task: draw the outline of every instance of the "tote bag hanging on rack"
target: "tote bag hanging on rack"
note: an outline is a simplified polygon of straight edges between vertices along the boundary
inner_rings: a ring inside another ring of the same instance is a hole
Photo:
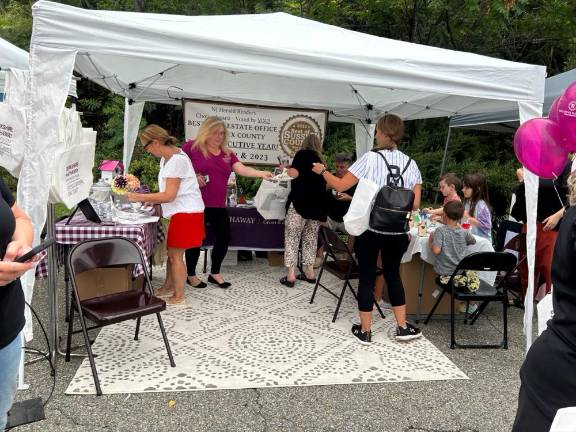
[[[347,231],[350,235],[358,236],[368,229],[370,220],[370,215],[376,195],[381,187],[371,180],[364,178],[360,178],[348,211],[343,218],[344,224]],[[368,156],[366,173],[371,176],[373,168],[376,164],[374,159],[375,154],[369,151]]]
[[[6,80],[4,91],[5,98],[4,102],[0,102],[0,165],[10,172],[13,176],[18,177],[23,159],[25,147],[25,132],[26,128],[25,107],[27,72],[18,70],[5,70]]]

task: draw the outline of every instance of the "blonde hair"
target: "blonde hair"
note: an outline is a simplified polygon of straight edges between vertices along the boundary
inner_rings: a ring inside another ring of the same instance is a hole
[[[218,127],[222,126],[224,129],[224,139],[221,145],[221,150],[226,154],[230,154],[231,150],[228,146],[229,133],[225,123],[220,117],[214,116],[209,116],[202,123],[197,133],[193,148],[200,150],[200,151],[206,159],[208,157],[207,138],[215,132]]]
[[[405,129],[404,123],[402,119],[398,116],[393,114],[386,114],[386,115],[378,119],[376,127],[382,133],[386,135],[397,145],[403,137]]]
[[[144,145],[153,140],[157,140],[164,145],[177,146],[178,142],[176,138],[172,136],[163,128],[155,124],[150,124],[143,129],[140,133],[140,139]]]
[[[322,152],[322,148],[320,140],[316,134],[310,134],[303,140],[301,150],[309,150],[313,151],[317,154],[321,161],[323,161]]]
[[[569,203],[572,207],[572,205],[576,205],[576,171],[573,171],[570,175],[567,180],[567,183],[569,191],[568,196]]]

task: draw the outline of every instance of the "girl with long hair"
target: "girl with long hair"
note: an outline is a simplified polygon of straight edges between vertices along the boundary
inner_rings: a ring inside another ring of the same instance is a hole
[[[464,197],[465,210],[464,217],[471,224],[472,234],[491,240],[492,221],[485,176],[479,173],[466,174],[463,179],[463,186],[462,190]]]

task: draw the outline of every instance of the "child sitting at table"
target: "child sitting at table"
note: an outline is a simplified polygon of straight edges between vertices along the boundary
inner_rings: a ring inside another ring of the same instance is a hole
[[[438,188],[444,197],[443,201],[443,205],[449,202],[454,201],[461,202],[461,199],[457,192],[460,188],[460,180],[455,173],[445,173],[440,178]],[[444,223],[444,211],[442,207],[436,209],[430,208],[424,209],[424,212],[428,213],[431,217]]]
[[[445,218],[445,225],[441,225],[429,236],[429,245],[431,250],[436,256],[434,268],[440,277],[441,283],[446,284],[449,282],[451,276],[459,263],[466,256],[466,246],[477,243],[471,232],[462,228],[459,223],[464,213],[464,207],[462,203],[458,201],[449,201],[443,207]],[[479,281],[478,276],[475,272],[467,271],[462,275],[458,276],[453,280],[456,287],[465,287],[470,291],[476,291],[479,286]]]

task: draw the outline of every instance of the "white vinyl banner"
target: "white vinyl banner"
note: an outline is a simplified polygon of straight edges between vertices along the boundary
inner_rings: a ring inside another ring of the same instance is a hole
[[[276,165],[287,158],[292,158],[297,151],[301,148],[303,140],[310,134],[316,134],[323,141],[325,134],[328,112],[323,110],[313,110],[267,107],[248,105],[226,104],[194,100],[184,100],[185,136],[187,140],[194,139],[203,120],[210,116],[218,116],[226,123],[229,134],[229,146],[236,154],[240,161],[253,165]]]

